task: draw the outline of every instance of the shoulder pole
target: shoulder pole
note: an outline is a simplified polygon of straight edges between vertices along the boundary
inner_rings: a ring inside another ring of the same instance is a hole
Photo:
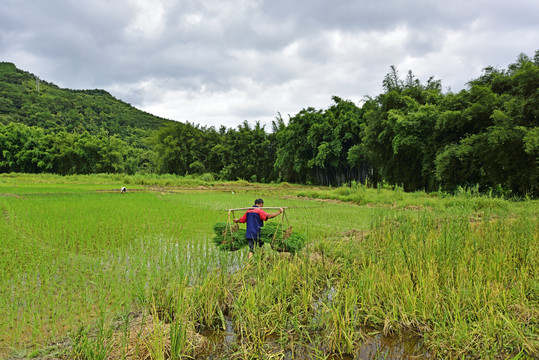
[[[242,208],[230,209],[226,209],[226,211],[236,211],[247,210],[259,208],[263,210],[269,209],[270,210],[281,209],[286,209],[289,207],[261,207],[263,208],[257,207],[248,207],[246,208]]]

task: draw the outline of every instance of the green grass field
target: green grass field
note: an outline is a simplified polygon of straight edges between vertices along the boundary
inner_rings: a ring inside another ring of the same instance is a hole
[[[169,176],[121,176],[105,175],[62,177],[50,175],[0,174],[0,358],[33,357],[51,354],[60,358],[98,359],[203,357],[197,337],[204,330],[231,329],[237,337],[222,353],[223,358],[310,358],[353,355],[377,333],[389,336],[413,335],[421,339],[420,354],[434,358],[491,357],[522,358],[539,356],[539,239],[538,200],[513,201],[484,197],[464,190],[460,195],[405,193],[398,189],[369,189],[360,185],[349,188],[312,188],[285,184],[275,185],[250,184],[244,181],[225,183]],[[265,198],[265,206],[287,206],[286,217],[269,220],[285,222],[307,237],[307,247],[294,257],[281,256],[267,248],[248,262],[246,248],[236,252],[218,251],[212,242],[214,223],[228,219],[225,209],[250,206],[257,197]],[[132,330],[141,315],[153,331]],[[120,195],[119,188],[127,185],[128,194]]]

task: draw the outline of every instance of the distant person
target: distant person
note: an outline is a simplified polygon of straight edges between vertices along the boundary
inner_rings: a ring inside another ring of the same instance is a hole
[[[127,189],[124,187],[122,187],[121,190],[121,194],[122,194],[126,193]]]
[[[254,252],[255,243],[260,247],[264,244],[260,239],[260,230],[263,225],[263,221],[266,221],[277,216],[283,212],[283,208],[280,208],[278,213],[269,214],[262,210],[263,205],[264,203],[262,199],[256,199],[254,204],[253,209],[249,209],[240,219],[234,219],[234,223],[246,223],[246,237],[250,250],[248,256],[249,260],[251,258]]]

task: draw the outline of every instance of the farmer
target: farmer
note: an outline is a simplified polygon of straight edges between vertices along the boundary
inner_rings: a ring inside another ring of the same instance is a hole
[[[246,228],[246,237],[250,250],[248,256],[249,260],[254,252],[254,247],[255,243],[260,247],[264,244],[260,239],[260,230],[263,225],[263,221],[266,221],[277,216],[283,212],[283,208],[280,208],[278,213],[269,214],[262,210],[263,205],[264,203],[262,199],[256,199],[254,204],[253,209],[249,209],[240,219],[234,219],[234,223],[247,223]]]

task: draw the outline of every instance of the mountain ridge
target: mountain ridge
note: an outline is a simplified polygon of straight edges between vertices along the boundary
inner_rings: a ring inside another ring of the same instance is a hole
[[[101,89],[73,89],[61,88],[53,83],[41,79],[37,76],[27,71],[18,68],[13,62],[0,62],[0,123],[7,124],[11,122],[21,123],[30,126],[39,126],[50,132],[63,131],[81,133],[85,131],[94,135],[104,130],[111,135],[116,135],[129,143],[139,142],[140,138],[150,136],[153,131],[158,130],[177,121],[162,118],[139,109],[124,101],[115,97],[105,90]]]

